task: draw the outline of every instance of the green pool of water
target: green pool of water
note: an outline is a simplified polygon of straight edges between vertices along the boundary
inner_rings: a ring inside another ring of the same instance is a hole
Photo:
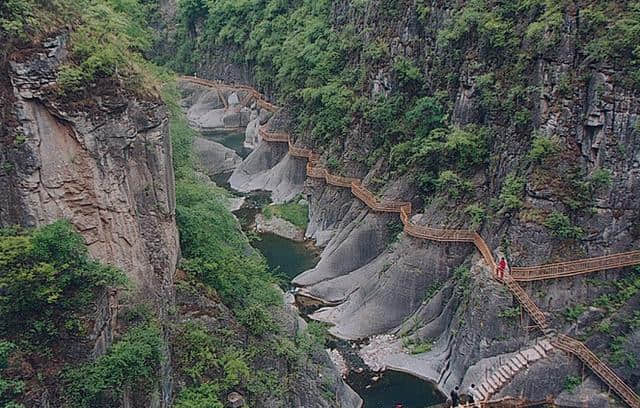
[[[376,382],[371,382],[371,374],[363,374],[351,373],[346,381],[361,397],[364,401],[364,408],[393,408],[402,403],[402,408],[423,408],[442,403],[447,400],[437,389],[435,385],[408,374],[394,371],[388,371],[383,373],[381,379]]]
[[[247,157],[251,151],[251,150],[244,147],[245,133],[244,131],[232,131],[226,132],[208,132],[202,135],[221,144],[233,150],[243,159]]]
[[[278,275],[283,277],[287,282],[291,281],[294,277],[303,272],[314,267],[319,262],[319,256],[317,252],[310,249],[303,243],[292,241],[270,233],[260,234],[261,241],[255,241],[251,244],[264,255],[270,268]]]

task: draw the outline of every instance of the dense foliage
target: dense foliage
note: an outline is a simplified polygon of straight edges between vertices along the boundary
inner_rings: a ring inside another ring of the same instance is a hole
[[[12,230],[0,230],[0,268],[3,272],[0,276],[0,332],[15,335],[34,344],[47,345],[57,342],[61,335],[75,336],[84,334],[84,325],[78,320],[80,314],[94,302],[99,290],[109,286],[125,284],[124,274],[112,267],[103,265],[90,259],[82,237],[74,231],[67,221],[60,221],[33,231]]]
[[[131,89],[139,92],[151,90],[156,84],[141,53],[150,48],[152,37],[147,27],[147,16],[158,6],[153,0],[57,0],[53,1],[31,0],[10,0],[0,4],[0,38],[5,38],[8,43],[14,46],[45,34],[54,32],[65,26],[72,26],[70,42],[71,58],[61,69],[58,76],[58,84],[61,91],[66,93],[84,91],[88,84],[101,78],[113,78],[120,81]]]
[[[132,328],[103,355],[94,361],[69,370],[65,374],[65,393],[69,406],[81,408],[90,408],[102,406],[117,406],[122,397],[122,393],[126,390],[133,392],[149,392],[152,385],[156,385],[161,358],[162,336],[161,329],[153,324],[148,324]]]
[[[0,340],[0,403],[4,406],[18,407],[17,402],[25,389],[26,384],[13,366],[13,375],[8,375],[9,355],[15,355],[20,358],[32,358],[47,366],[46,376],[58,376],[56,364],[48,361],[52,356],[52,350],[62,342],[81,341],[87,336],[98,295],[104,295],[106,286],[120,286],[126,282],[124,275],[113,267],[103,265],[89,258],[83,239],[67,221],[60,221],[35,230],[9,229],[0,230]],[[110,387],[115,384],[115,380],[104,387]]]

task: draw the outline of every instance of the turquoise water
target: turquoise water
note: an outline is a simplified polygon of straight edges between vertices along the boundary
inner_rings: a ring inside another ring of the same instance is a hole
[[[347,379],[349,384],[361,397],[364,401],[364,408],[393,408],[402,403],[402,408],[423,408],[446,402],[446,398],[439,392],[433,384],[419,379],[408,374],[392,371],[383,372],[381,379],[375,383],[370,380],[372,374],[361,374],[351,373]],[[368,384],[370,387],[366,388]]]
[[[233,150],[242,158],[246,158],[249,154],[251,150],[244,147],[245,133],[244,131],[233,131],[225,132],[209,132],[203,135],[208,138],[217,142]]]
[[[286,280],[287,284],[296,276],[304,271],[315,267],[319,260],[319,256],[316,252],[309,249],[305,243],[295,242],[278,236],[273,234],[265,233],[267,234],[260,234],[261,240],[252,242],[252,246],[259,250],[266,258],[269,266],[277,275],[282,277]]]

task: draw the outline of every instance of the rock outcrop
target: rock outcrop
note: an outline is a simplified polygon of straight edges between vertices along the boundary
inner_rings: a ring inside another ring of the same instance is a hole
[[[164,318],[173,304],[173,279],[179,253],[178,234],[175,222],[175,195],[171,145],[169,137],[167,112],[160,100],[132,94],[116,83],[98,81],[87,94],[59,95],[56,90],[56,71],[66,56],[66,35],[46,40],[42,49],[31,50],[12,62],[8,73],[14,101],[13,120],[5,122],[7,138],[0,146],[0,188],[3,192],[0,202],[0,227],[16,224],[28,227],[46,224],[61,218],[67,218],[83,236],[93,257],[122,269],[131,280],[133,301],[150,304],[160,318]],[[95,339],[95,355],[102,354],[113,337],[115,304],[111,296],[103,296],[95,326],[101,328],[91,336]],[[166,360],[163,369],[161,406],[168,406],[171,396],[170,362]]]
[[[236,169],[230,177],[230,184],[233,189],[242,192],[246,192],[263,190],[271,192],[271,196],[274,203],[281,203],[289,201],[294,198],[302,192],[306,176],[306,161],[287,155],[288,148],[287,144],[274,144],[262,142]]]
[[[220,174],[230,173],[242,162],[242,158],[233,150],[222,145],[212,140],[201,137],[197,137],[194,141],[193,146],[195,152],[203,169],[210,178]]]
[[[247,126],[245,130],[245,136],[244,147],[251,149],[255,149],[258,145],[261,139],[258,131],[260,127],[265,124],[271,115],[267,110],[262,110],[258,113],[252,111],[251,119]]]
[[[290,240],[300,242],[304,241],[304,230],[298,227],[287,220],[274,216],[268,218],[262,214],[257,214],[255,218],[256,227],[256,231],[260,233],[271,233]]]
[[[231,92],[223,90],[217,91],[211,88],[197,84],[183,81],[179,83],[180,89],[184,97],[181,104],[186,111],[186,115],[191,126],[203,133],[229,130],[245,128],[249,123],[253,116],[258,115],[258,110],[255,106],[254,109],[241,105],[241,100],[246,97],[246,94],[239,95],[237,92]]]

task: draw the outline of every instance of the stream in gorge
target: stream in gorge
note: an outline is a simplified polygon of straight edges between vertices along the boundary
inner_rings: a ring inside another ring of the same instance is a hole
[[[352,370],[345,380],[360,396],[364,402],[363,408],[395,408],[399,403],[404,408],[422,408],[441,403],[446,400],[434,384],[405,373],[390,371],[382,373],[373,373],[363,366],[364,370]],[[315,266],[320,258],[320,251],[308,242],[297,242],[269,233],[257,233],[259,239],[253,241],[252,246],[260,251],[266,258],[269,268],[284,281],[282,286],[286,289],[291,287],[290,282],[295,276]],[[255,236],[256,232],[252,230],[255,216],[268,199],[263,192],[250,195],[242,209],[235,212],[245,232]],[[236,151],[241,157],[246,158],[248,150],[243,147],[244,133],[236,132],[206,134],[206,136]],[[351,343],[335,339],[330,341],[331,346],[347,352],[343,353],[351,368],[362,367],[362,361],[357,358],[348,357],[347,353],[353,356]],[[225,179],[215,181],[220,185],[230,189]],[[301,312],[303,319],[308,317]]]

